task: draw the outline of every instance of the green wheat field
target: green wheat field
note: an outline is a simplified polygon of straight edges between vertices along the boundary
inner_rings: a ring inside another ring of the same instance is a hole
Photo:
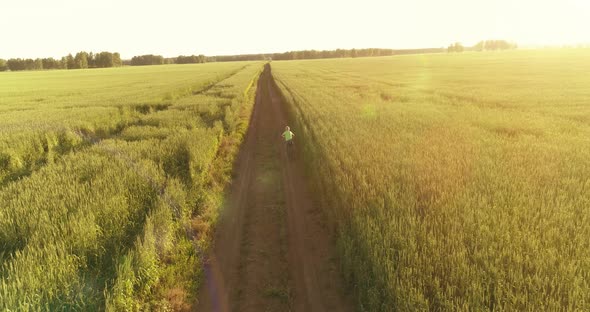
[[[203,250],[209,245],[208,225],[215,220],[223,189],[230,173],[233,156],[245,131],[254,100],[256,82],[264,63],[217,63],[211,64],[83,70],[1,73],[0,81],[0,311],[133,311],[181,309],[163,298],[194,296],[202,273]]]
[[[290,108],[300,142],[305,145],[305,155],[311,178],[337,231],[337,243],[344,276],[358,298],[358,309],[364,311],[482,311],[549,311],[590,310],[590,49],[575,49],[402,56],[383,58],[279,62],[272,62],[273,76]]]
[[[314,192],[336,236],[339,267],[359,311],[590,311],[590,49],[551,49],[380,57],[270,62],[273,78],[286,104]],[[265,62],[233,62],[202,64],[0,73],[0,311],[159,311],[187,309],[173,303],[192,301],[202,279],[203,250],[207,250],[226,184],[230,183],[232,165],[247,128],[255,99],[256,85]]]

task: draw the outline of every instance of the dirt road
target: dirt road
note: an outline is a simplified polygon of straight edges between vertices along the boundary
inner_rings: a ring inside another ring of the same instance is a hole
[[[312,200],[303,173],[303,165],[298,157],[288,159],[280,136],[287,121],[280,98],[272,86],[270,79],[270,68],[268,65],[259,82],[256,102],[249,130],[238,159],[235,176],[227,203],[217,227],[214,247],[205,266],[205,283],[199,296],[198,311],[351,311],[351,301],[344,293],[334,258],[332,241],[322,220],[323,216]]]

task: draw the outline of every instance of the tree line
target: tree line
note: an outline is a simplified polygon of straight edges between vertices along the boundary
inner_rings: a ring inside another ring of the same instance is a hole
[[[125,65],[137,66],[146,65],[160,65],[165,64],[165,61],[163,56],[159,55],[155,55],[149,54],[151,55],[134,56],[127,65],[127,63]]]
[[[55,69],[78,69],[95,68],[118,67],[125,65],[135,66],[148,65],[177,64],[202,63],[214,61],[214,58],[208,57],[201,55],[180,56],[171,58],[165,58],[160,55],[155,55],[151,54],[147,55],[135,56],[130,60],[122,60],[119,53],[102,52],[98,53],[86,52],[82,51],[74,55],[70,54],[59,59],[49,58],[25,59],[21,58],[13,58],[8,60],[0,59],[0,71],[13,71]]]
[[[336,58],[374,57],[379,56],[386,56],[406,54],[433,53],[444,52],[444,49],[440,48],[408,49],[386,49],[368,48],[366,49],[347,49],[325,50],[310,50],[292,51],[281,53],[259,54],[254,54],[234,55],[209,57],[210,61],[222,62],[233,61],[266,60],[288,60],[311,59]]]
[[[478,51],[486,51],[505,50],[514,49],[518,48],[516,43],[512,43],[504,40],[488,40],[486,41],[481,41],[476,44],[473,48],[473,50]]]
[[[147,54],[149,55],[134,56],[131,60],[127,60],[123,61],[123,65],[136,66],[154,65],[175,64],[192,64],[210,62],[213,60],[209,57],[204,56],[206,55],[193,55],[187,56],[181,55],[177,57],[166,58],[160,55]]]
[[[461,43],[457,42],[452,44],[447,47],[447,52],[452,52],[475,51],[488,51],[505,50],[516,49],[518,44],[509,42],[505,40],[487,40],[485,41],[481,41],[476,44],[472,47],[464,47]]]
[[[174,63],[179,64],[201,63],[205,63],[207,60],[206,56],[201,54],[201,55],[182,56],[182,55],[177,57],[174,62]]]
[[[13,58],[6,60],[0,59],[0,71],[15,71],[32,70],[55,69],[74,69],[97,68],[117,67],[122,66],[122,61],[119,53],[103,52],[97,53],[81,51],[74,55],[70,54],[59,59],[49,58],[39,58],[35,59]]]
[[[362,57],[385,56],[408,54],[429,53],[438,53],[446,51],[442,48],[406,49],[382,49],[371,48],[367,49],[352,49],[322,50],[310,50],[292,51],[281,53],[251,54],[233,55],[211,56],[200,55],[182,56],[168,58],[158,55],[149,54],[147,55],[135,56],[130,60],[123,61],[123,65],[138,66],[154,65],[173,64],[184,64],[214,62],[249,61],[268,60],[288,60],[311,59],[334,58],[347,58]]]
[[[7,61],[0,59],[0,71],[6,71],[54,69],[71,69],[94,68],[126,66],[138,66],[172,64],[183,64],[216,62],[271,60],[289,60],[335,58],[371,57],[426,53],[436,53],[445,52],[444,48],[400,49],[385,49],[370,48],[366,49],[309,50],[291,51],[281,53],[271,53],[215,56],[195,55],[166,58],[160,55],[147,54],[133,57],[129,60],[121,60],[119,53],[102,52],[96,54],[84,52],[79,52],[74,57],[70,54],[58,60],[52,58],[36,59],[11,59]]]
[[[121,60],[120,53],[101,52],[96,54],[84,52],[78,52],[74,57],[70,54],[58,60],[52,58],[34,59],[20,59],[0,60],[0,71],[7,71],[53,69],[72,69],[117,67],[122,65],[135,66],[172,64],[184,64],[214,62],[271,60],[293,60],[308,59],[341,58],[370,57],[430,53],[453,52],[515,49],[517,45],[504,40],[481,41],[472,47],[465,47],[459,43],[453,43],[447,48],[397,49],[379,49],[375,48],[359,49],[313,50],[290,51],[282,53],[251,54],[215,56],[195,55],[166,58],[160,55],[147,54],[147,55],[135,56],[129,60]]]

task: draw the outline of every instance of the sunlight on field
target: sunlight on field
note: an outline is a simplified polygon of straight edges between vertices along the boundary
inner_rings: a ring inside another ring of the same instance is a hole
[[[589,310],[590,303],[590,190],[590,49],[401,56],[382,58],[280,62],[272,62],[273,75],[294,115],[295,131],[304,144],[311,175],[329,215],[338,226],[338,241],[343,272],[359,297],[359,309],[364,311],[415,310]]]
[[[109,311],[168,310],[181,308],[183,303],[192,301],[202,274],[202,254],[197,253],[210,243],[209,227],[215,220],[223,186],[227,181],[233,156],[246,129],[255,94],[255,84],[262,69],[262,63],[245,62],[92,70],[0,73],[0,258],[0,311],[44,310]],[[172,292],[179,306],[164,300]]]

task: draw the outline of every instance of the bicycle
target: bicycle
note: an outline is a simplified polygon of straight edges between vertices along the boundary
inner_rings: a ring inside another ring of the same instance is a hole
[[[295,147],[294,145],[294,141],[293,139],[291,140],[285,141],[287,159],[294,159],[295,155],[295,150],[294,152]]]

